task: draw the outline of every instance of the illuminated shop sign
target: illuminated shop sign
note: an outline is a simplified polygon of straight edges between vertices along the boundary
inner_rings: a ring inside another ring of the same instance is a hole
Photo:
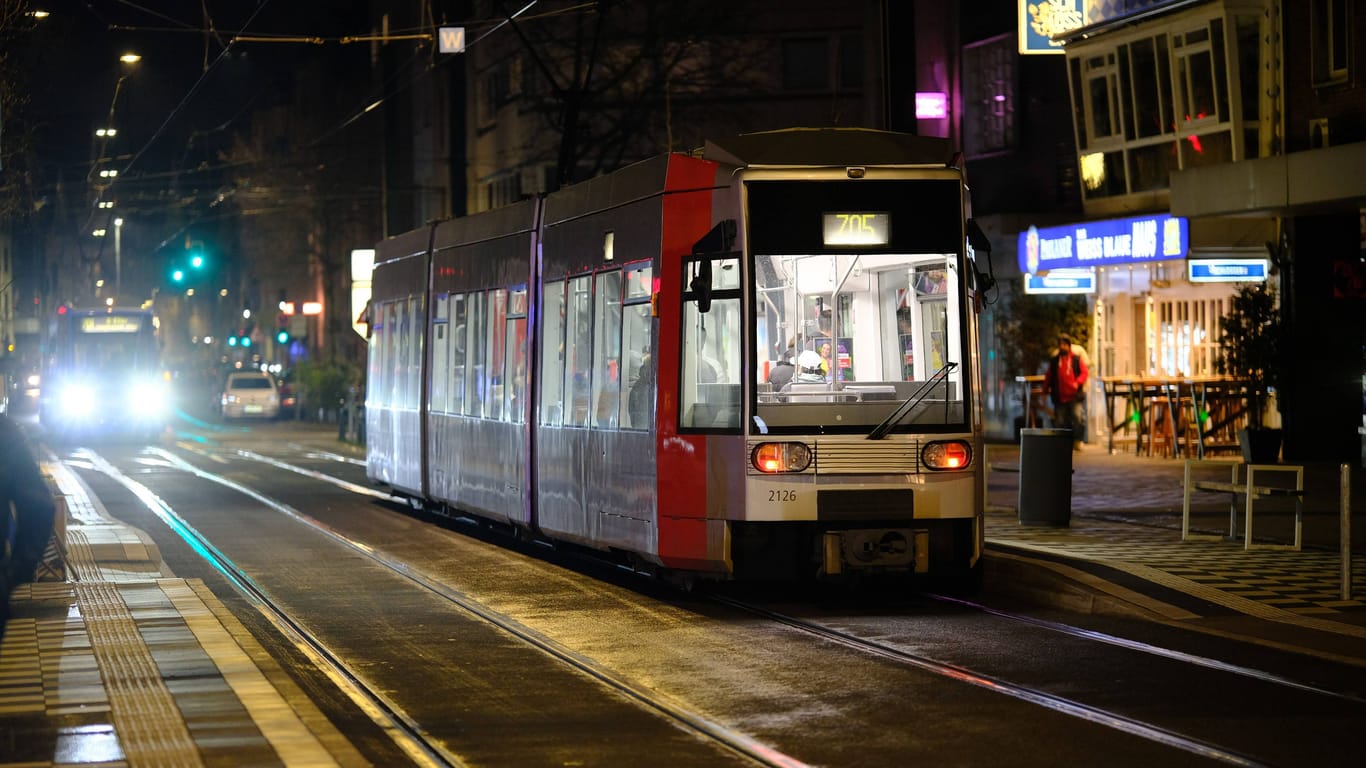
[[[1184,257],[1189,247],[1189,227],[1186,219],[1165,214],[1157,214],[1149,216],[1086,222],[1066,226],[1041,228],[1032,226],[1020,234],[1018,240],[1018,260],[1021,272],[1030,274],[1062,268],[1085,268],[1177,259]]]
[[[1188,260],[1188,278],[1191,283],[1219,282],[1263,282],[1268,278],[1270,267],[1269,259],[1200,258]]]
[[[1093,269],[1057,269],[1043,275],[1029,274],[1025,275],[1025,294],[1095,294],[1095,273]]]
[[[943,92],[916,92],[915,97],[915,107],[917,119],[942,119],[948,117],[948,109],[947,94]]]
[[[1061,42],[1052,41],[1052,36],[1081,28],[1087,24],[1086,2],[1082,0],[1018,0],[1019,54],[1064,54]]]

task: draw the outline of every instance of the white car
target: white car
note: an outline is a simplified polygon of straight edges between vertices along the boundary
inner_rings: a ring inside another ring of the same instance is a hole
[[[221,414],[225,418],[257,417],[271,419],[277,416],[279,409],[279,397],[278,386],[274,379],[267,373],[253,371],[233,373],[229,375],[221,395]]]

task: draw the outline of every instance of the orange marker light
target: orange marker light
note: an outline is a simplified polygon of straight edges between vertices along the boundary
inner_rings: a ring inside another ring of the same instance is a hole
[[[921,456],[922,464],[926,469],[935,470],[948,470],[963,469],[971,463],[971,448],[965,441],[954,440],[933,442],[925,446]]]

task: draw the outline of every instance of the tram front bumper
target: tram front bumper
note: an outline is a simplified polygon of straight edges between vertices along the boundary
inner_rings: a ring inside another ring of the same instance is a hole
[[[823,570],[826,575],[838,575],[848,571],[875,569],[880,570],[912,571],[916,573],[929,572],[929,531],[903,528],[859,528],[824,532],[823,542]]]

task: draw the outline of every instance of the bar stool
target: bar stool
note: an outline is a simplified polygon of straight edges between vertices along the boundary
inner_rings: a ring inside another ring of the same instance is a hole
[[[1152,456],[1156,455],[1170,457],[1175,453],[1175,438],[1173,426],[1170,397],[1167,383],[1149,383],[1144,390],[1144,415],[1145,423],[1143,431],[1147,436],[1147,455]]]

